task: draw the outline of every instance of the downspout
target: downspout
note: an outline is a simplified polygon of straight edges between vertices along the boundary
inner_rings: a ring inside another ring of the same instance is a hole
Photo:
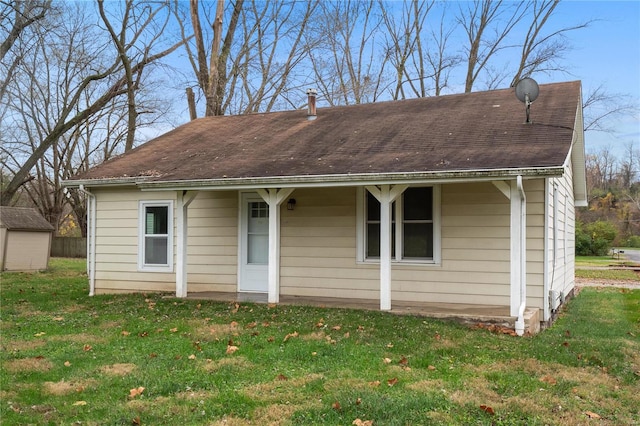
[[[87,262],[87,271],[89,278],[89,283],[90,287],[89,296],[95,296],[95,274],[96,256],[95,258],[96,244],[95,238],[96,234],[96,202],[95,195],[83,187],[85,186],[81,184],[78,189],[81,192],[86,195],[89,203],[87,211],[87,255],[88,253]]]
[[[520,224],[521,228],[520,235],[520,254],[521,266],[520,271],[521,275],[520,280],[520,306],[519,306],[517,319],[515,323],[515,331],[518,336],[523,336],[525,328],[524,315],[526,307],[526,197],[523,186],[522,176],[518,175],[517,178],[517,186],[520,196],[520,200],[521,206],[520,211],[521,217]]]

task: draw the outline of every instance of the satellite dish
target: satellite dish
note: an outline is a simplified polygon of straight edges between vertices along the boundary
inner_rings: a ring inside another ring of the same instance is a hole
[[[528,77],[520,80],[517,84],[515,88],[516,97],[522,102],[526,104],[526,123],[531,123],[530,118],[530,106],[532,102],[536,100],[539,94],[539,87],[536,81]]]

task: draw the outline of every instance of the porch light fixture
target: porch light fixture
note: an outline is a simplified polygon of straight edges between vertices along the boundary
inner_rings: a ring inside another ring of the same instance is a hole
[[[296,200],[294,198],[290,198],[287,203],[287,210],[291,211],[294,210],[296,204]]]

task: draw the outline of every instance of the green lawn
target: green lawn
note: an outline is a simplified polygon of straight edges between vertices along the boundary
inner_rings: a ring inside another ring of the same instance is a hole
[[[34,274],[4,273],[1,278],[0,418],[3,424],[155,425],[166,424],[201,425],[340,425],[363,424],[385,425],[464,424],[508,425],[581,424],[640,424],[640,290],[585,288],[571,301],[554,326],[533,337],[519,338],[432,319],[365,311],[182,300],[155,294],[118,295],[89,297],[83,261],[53,259],[51,272]]]

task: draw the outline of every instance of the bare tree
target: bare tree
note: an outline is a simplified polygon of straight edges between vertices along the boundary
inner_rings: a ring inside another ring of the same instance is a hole
[[[30,173],[47,152],[69,132],[80,126],[107,106],[115,99],[127,94],[127,76],[123,69],[120,55],[111,53],[106,47],[108,43],[93,24],[84,24],[83,8],[79,6],[69,10],[64,19],[57,23],[53,31],[38,32],[37,49],[25,50],[21,54],[32,52],[35,56],[29,65],[20,70],[22,78],[17,84],[10,101],[15,115],[28,117],[35,124],[29,128],[41,128],[41,135],[26,140],[36,141],[19,156],[10,147],[15,147],[15,143],[3,143],[2,149],[8,161],[13,161],[13,176],[4,189],[1,200],[2,205],[8,205],[20,187],[34,179]],[[131,75],[138,79],[147,66],[171,53],[180,46],[180,42],[158,52],[153,52],[153,44],[127,44],[127,51],[141,49],[144,53],[131,63]],[[48,105],[32,110],[31,115],[19,104],[30,99],[36,101],[46,98]],[[51,68],[54,72],[43,73],[39,65],[48,59],[62,61]],[[65,84],[48,80],[54,75],[59,75],[67,67],[73,74],[65,76],[61,81]],[[80,36],[80,31],[94,31],[89,35]],[[128,26],[130,32],[135,26]],[[3,167],[10,168],[6,162]],[[133,39],[138,38],[134,32]],[[31,96],[24,95],[31,92]]]
[[[379,35],[380,19],[376,17],[376,8],[379,3],[374,1],[358,1],[344,0],[331,2],[321,2],[318,16],[311,32],[311,42],[316,43],[317,48],[309,51],[309,59],[314,78],[322,95],[330,105],[356,104],[376,101],[381,94],[386,60],[377,50],[376,39]]]
[[[481,72],[486,69],[493,57],[500,51],[509,47],[505,42],[512,29],[521,21],[526,11],[526,2],[505,3],[501,0],[475,0],[460,7],[458,21],[464,30],[469,44],[466,48],[466,57],[467,67],[465,81],[465,93],[471,92],[476,81]],[[493,82],[501,79],[500,75],[490,77]]]
[[[584,121],[584,131],[599,131],[611,133],[615,130],[612,126],[616,119],[631,114],[638,113],[639,107],[630,101],[630,96],[623,94],[617,94],[608,92],[602,84],[587,92],[583,99]]]
[[[402,99],[406,98],[405,85],[410,88],[413,96],[423,97],[427,95],[426,80],[426,68],[422,36],[425,20],[435,1],[423,2],[413,0],[409,2],[403,2],[401,12],[394,13],[394,3],[389,6],[381,2],[380,6],[387,40],[385,48],[387,56],[395,71],[395,86],[392,90],[392,99]]]
[[[2,61],[8,52],[26,28],[38,21],[43,20],[51,5],[51,0],[36,0],[6,1],[0,1],[0,30],[3,37],[0,47],[0,61]]]
[[[134,144],[137,119],[139,114],[136,108],[136,91],[138,90],[145,66],[153,48],[165,30],[170,20],[166,3],[143,3],[126,0],[121,15],[116,17],[120,25],[120,29],[117,33],[107,15],[104,5],[104,0],[97,0],[100,17],[105,25],[114,44],[123,69],[126,82],[128,125],[125,147],[125,152],[131,150]],[[144,35],[148,38],[140,49],[132,49],[132,46],[137,46]],[[180,41],[169,48],[173,51],[184,42]],[[133,65],[136,61],[140,65],[134,75]],[[128,41],[128,36],[132,37]]]
[[[45,16],[50,12],[51,6],[51,0],[26,0],[22,1],[8,0],[10,1],[0,0],[0,71],[0,75],[4,75],[4,79],[0,79],[0,100],[2,99],[6,91],[7,86],[12,79],[15,71],[22,57],[18,54],[8,60],[4,59],[12,47],[25,31],[31,26],[44,20]]]
[[[227,86],[227,70],[229,55],[233,44],[238,22],[243,6],[244,0],[236,0],[233,4],[230,14],[229,24],[223,38],[223,19],[225,15],[225,7],[224,0],[217,0],[213,20],[210,24],[213,35],[211,42],[207,44],[201,21],[201,15],[207,16],[211,11],[207,9],[201,9],[198,0],[190,0],[189,9],[191,29],[177,0],[173,4],[173,13],[179,23],[188,58],[191,64],[199,86],[205,99],[205,116],[224,115],[224,102]],[[193,38],[194,47],[189,41]]]
[[[560,0],[536,0],[527,4],[531,12],[531,21],[522,44],[519,64],[511,83],[512,88],[519,80],[536,72],[543,72],[562,71],[563,67],[557,62],[570,47],[565,37],[565,33],[576,30],[586,28],[590,22],[564,27],[543,35],[543,29],[547,26],[548,20],[553,14]]]

